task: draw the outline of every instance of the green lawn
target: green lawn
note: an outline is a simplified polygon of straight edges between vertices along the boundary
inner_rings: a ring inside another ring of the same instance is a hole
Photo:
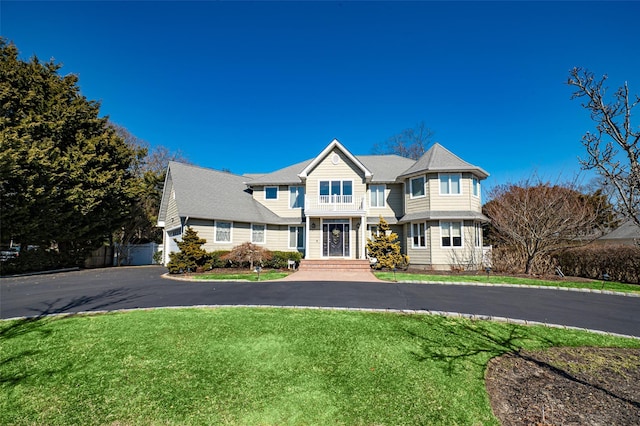
[[[482,377],[489,358],[523,348],[543,348],[551,346],[640,346],[640,341],[582,332],[422,315],[311,310],[226,308],[222,309],[166,309],[24,321],[0,321],[0,424],[25,425],[148,425],[219,424],[242,425],[414,425],[497,425],[490,408]]]
[[[492,275],[487,276],[483,274],[473,275],[419,274],[415,273],[397,272],[394,276],[394,272],[373,272],[380,280],[395,281],[444,282],[463,282],[493,284],[508,284],[525,285],[548,286],[568,288],[576,288],[614,291],[619,292],[640,293],[640,285],[630,284],[615,282],[592,281],[588,282],[576,282],[569,279],[553,280],[544,280],[532,278],[526,278]]]
[[[271,270],[266,271],[262,271],[259,276],[255,271],[242,271],[230,273],[207,273],[195,275],[192,275],[191,278],[199,280],[225,280],[260,281],[274,280],[286,277],[290,273]]]

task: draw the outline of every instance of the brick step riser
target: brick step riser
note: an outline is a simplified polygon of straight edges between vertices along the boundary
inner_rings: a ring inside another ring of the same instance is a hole
[[[307,260],[303,260],[299,266],[299,270],[306,271],[334,271],[338,272],[361,271],[370,271],[370,265],[368,261],[358,260],[343,260],[339,261],[335,260],[334,261],[328,260],[315,260],[311,261]]]

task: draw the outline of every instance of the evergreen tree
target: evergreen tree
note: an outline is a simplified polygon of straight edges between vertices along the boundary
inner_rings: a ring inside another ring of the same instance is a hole
[[[181,251],[170,253],[170,260],[167,266],[170,273],[184,273],[193,272],[211,269],[212,265],[212,261],[211,257],[201,246],[206,243],[206,239],[200,238],[195,230],[188,226],[181,241],[175,241]]]
[[[133,165],[144,154],[128,146],[108,124],[107,118],[99,118],[100,104],[81,95],[76,75],[59,76],[60,66],[51,61],[42,64],[35,56],[28,61],[19,60],[17,47],[0,37],[0,195],[1,199],[0,220],[0,242],[5,243],[12,240],[23,248],[33,244],[45,248],[56,247],[69,263],[81,264],[88,252],[100,245],[125,222],[134,198],[132,173]]]
[[[369,257],[377,258],[377,263],[373,266],[377,269],[385,268],[389,269],[398,268],[407,268],[409,261],[409,257],[401,253],[400,243],[398,241],[398,235],[390,230],[390,227],[384,218],[380,217],[378,225],[378,232],[372,239],[368,239],[366,247]]]

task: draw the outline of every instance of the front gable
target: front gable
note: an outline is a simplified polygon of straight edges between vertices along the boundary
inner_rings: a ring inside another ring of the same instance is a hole
[[[333,167],[336,171],[345,172],[345,166],[356,172],[366,182],[371,181],[372,173],[335,138],[327,147],[306,166],[298,176],[303,181],[307,180],[310,174],[316,170],[321,165],[323,166],[319,169],[325,172],[333,166],[340,166],[338,167]]]

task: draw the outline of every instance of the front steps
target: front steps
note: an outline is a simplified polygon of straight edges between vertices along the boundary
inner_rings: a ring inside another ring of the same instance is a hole
[[[304,259],[300,261],[299,271],[320,271],[343,272],[347,272],[370,271],[370,263],[368,260],[350,259]]]

